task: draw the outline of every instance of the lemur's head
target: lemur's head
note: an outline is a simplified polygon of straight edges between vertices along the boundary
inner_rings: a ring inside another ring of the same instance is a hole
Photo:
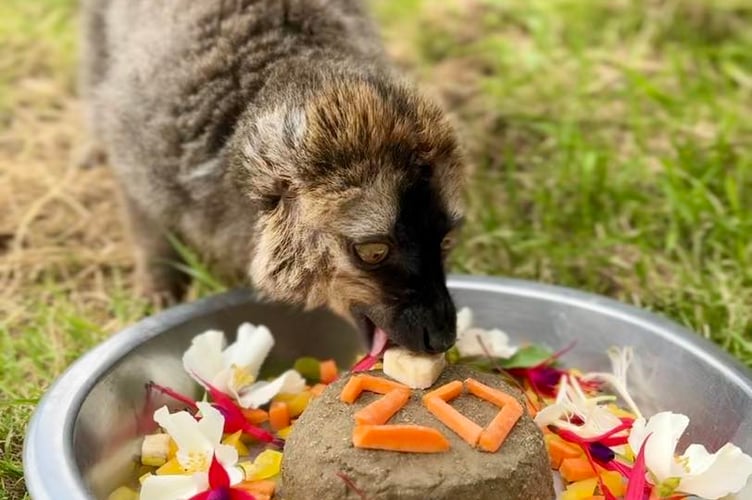
[[[461,191],[463,174],[455,136],[440,110],[407,87],[390,82],[366,79],[334,81],[297,103],[292,99],[250,119],[235,133],[232,161],[234,179],[259,207],[257,231],[249,273],[253,283],[266,297],[309,307],[326,306],[356,323],[373,343],[383,340],[384,334],[392,342],[419,352],[441,353],[453,345],[456,338],[456,310],[445,283],[445,261],[461,219]]]

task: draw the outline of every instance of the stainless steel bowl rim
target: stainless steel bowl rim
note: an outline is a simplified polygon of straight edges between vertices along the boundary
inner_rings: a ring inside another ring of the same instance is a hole
[[[32,498],[42,500],[65,498],[90,498],[78,472],[73,452],[73,426],[83,400],[95,384],[129,351],[172,326],[184,323],[192,318],[213,312],[247,301],[251,292],[244,290],[234,290],[190,303],[180,305],[144,319],[107,339],[74,362],[52,385],[41,399],[28,426],[23,453],[23,465],[26,485]],[[521,280],[481,276],[451,275],[448,281],[450,286],[486,291],[512,293],[518,296],[554,301],[609,315],[642,327],[682,349],[693,352],[746,392],[752,400],[752,372],[728,354],[709,341],[673,322],[650,312],[605,297],[567,288]]]

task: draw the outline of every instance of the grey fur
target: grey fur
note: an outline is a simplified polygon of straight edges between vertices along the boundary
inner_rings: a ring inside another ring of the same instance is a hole
[[[83,57],[81,85],[92,140],[106,155],[119,181],[137,250],[139,271],[147,292],[177,294],[177,276],[162,261],[176,258],[164,237],[166,231],[175,232],[199,251],[223,275],[239,279],[250,274],[254,284],[270,296],[310,307],[328,305],[344,314],[349,305],[332,306],[326,281],[311,276],[347,277],[353,283],[364,276],[347,263],[340,235],[326,228],[353,227],[352,238],[369,231],[369,214],[381,214],[381,231],[396,219],[400,184],[418,176],[414,162],[434,166],[436,188],[453,220],[457,214],[458,177],[451,172],[459,166],[454,140],[439,111],[399,81],[383,51],[375,26],[357,0],[85,0],[83,8]],[[350,221],[343,210],[331,223],[307,221],[301,210],[331,215],[344,205],[360,220]],[[397,166],[373,157],[373,151],[402,151],[405,161]],[[325,96],[343,109],[332,116],[310,104]],[[356,197],[371,199],[368,210],[353,210]],[[363,187],[378,176],[369,198]],[[352,127],[352,138],[342,133],[341,127]],[[378,131],[382,120],[388,130]],[[348,94],[351,102],[340,102]]]

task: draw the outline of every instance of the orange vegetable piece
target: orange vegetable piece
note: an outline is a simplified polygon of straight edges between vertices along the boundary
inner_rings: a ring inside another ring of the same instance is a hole
[[[439,430],[428,427],[406,424],[398,425],[359,425],[354,428],[352,439],[355,447],[360,448],[419,453],[434,453],[448,451],[451,445]]]
[[[424,398],[423,403],[427,408],[435,417],[469,444],[474,447],[477,444],[483,430],[480,426],[460,413],[445,401],[439,397]]]
[[[338,378],[338,369],[335,361],[331,359],[324,361],[320,362],[319,368],[320,372],[320,379],[323,384],[328,384],[334,381]]]
[[[276,486],[276,482],[269,480],[257,480],[253,481],[243,481],[235,486],[236,487],[244,490],[253,494],[255,498],[263,497],[265,494],[268,499],[274,494]]]
[[[372,392],[380,394],[386,394],[394,389],[398,389],[410,390],[408,386],[400,383],[383,378],[365,374],[359,376],[362,378],[363,389]]]
[[[490,402],[498,407],[502,407],[508,404],[517,404],[519,407],[519,401],[514,397],[504,392],[486,385],[474,379],[470,378],[465,381],[465,383],[470,393],[480,398]]]
[[[356,412],[354,416],[357,424],[368,424],[373,425],[384,424],[407,403],[410,397],[410,390],[395,389]]]
[[[605,500],[605,496],[599,495],[594,495],[583,499],[586,500]]]
[[[430,398],[436,397],[446,402],[447,402],[457,397],[462,393],[463,385],[461,381],[455,380],[444,385],[424,395],[423,399],[424,401]]]
[[[290,415],[288,407],[286,403],[280,401],[276,401],[271,404],[269,412],[269,421],[273,430],[278,431],[287,427],[290,425]]]
[[[346,403],[351,404],[355,402],[363,390],[362,380],[362,376],[354,375],[348,381],[343,388],[340,394],[340,400]]]
[[[269,417],[268,412],[262,409],[243,409],[243,414],[246,420],[253,424],[259,424],[268,421]]]
[[[325,384],[320,383],[315,385],[309,389],[312,395],[312,396],[317,397],[321,395],[327,387],[326,384]]]
[[[409,388],[405,385],[379,377],[365,374],[352,376],[345,385],[340,395],[340,399],[346,403],[352,404],[364,390],[380,394],[386,394],[395,389],[400,389],[409,390]]]
[[[569,482],[574,482],[594,477],[598,474],[596,472],[588,461],[586,457],[571,458],[566,458],[562,460],[559,471],[564,479]]]
[[[565,441],[555,434],[549,434],[544,437],[547,447],[552,466],[553,468],[558,470],[562,461],[566,458],[576,458],[582,456],[584,453],[582,449],[576,445]]]
[[[482,432],[478,440],[479,446],[482,450],[493,453],[499,449],[517,422],[524,412],[523,408],[518,401],[513,399],[505,405]]]

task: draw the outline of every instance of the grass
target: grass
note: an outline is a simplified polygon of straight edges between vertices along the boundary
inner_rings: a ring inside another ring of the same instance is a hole
[[[397,60],[452,110],[466,142],[473,175],[468,192],[468,223],[462,243],[453,259],[454,271],[528,278],[598,292],[663,313],[722,346],[748,366],[752,366],[752,126],[752,10],[745,0],[566,0],[465,1],[389,0],[374,3],[391,51]],[[105,169],[71,170],[69,158],[83,141],[77,104],[73,96],[75,68],[75,4],[72,0],[4,1],[0,5],[0,166],[0,499],[24,498],[20,454],[25,425],[36,401],[54,377],[94,343],[153,310],[131,294],[131,255],[118,220],[112,180]],[[197,279],[193,297],[222,287],[194,260],[191,271]]]

